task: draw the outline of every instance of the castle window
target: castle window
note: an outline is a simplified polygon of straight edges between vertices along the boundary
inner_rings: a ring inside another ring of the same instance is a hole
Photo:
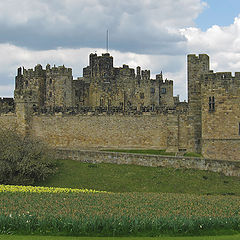
[[[140,93],[140,99],[144,99],[144,93]]]
[[[52,97],[52,92],[50,92],[49,95],[49,97]]]
[[[151,110],[154,111],[155,109],[155,105],[153,103],[151,106]]]
[[[240,135],[240,122],[239,124],[239,137]]]
[[[151,94],[154,94],[155,92],[155,88],[151,88],[150,90]]]
[[[49,82],[50,86],[52,83],[52,79],[50,79]]]
[[[209,97],[209,111],[211,112],[215,111],[215,97],[213,96],[211,97]]]
[[[162,94],[166,94],[166,88],[162,88],[161,91]]]
[[[108,106],[111,106],[111,99],[108,99]]]
[[[103,99],[101,97],[100,102],[100,106],[103,106]]]

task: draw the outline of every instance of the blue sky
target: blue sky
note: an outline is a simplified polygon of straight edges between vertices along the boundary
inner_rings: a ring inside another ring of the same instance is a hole
[[[208,5],[195,21],[197,27],[198,27],[205,31],[213,25],[226,26],[227,26],[233,23],[233,19],[239,15],[240,13],[240,1],[238,0],[204,0],[206,1]]]
[[[73,69],[74,78],[82,76],[82,68],[88,64],[88,55],[92,52],[105,53],[105,43],[106,29],[110,30],[110,52],[114,59],[114,66],[120,66],[125,63],[134,68],[140,66],[144,69],[150,69],[152,78],[162,70],[165,78],[174,80],[174,95],[179,94],[181,100],[187,99],[186,82],[186,55],[190,53],[198,54],[205,53],[210,55],[212,69],[216,71],[240,71],[240,0],[99,0],[21,0],[21,5],[19,0],[0,0],[0,96],[13,96],[14,84],[16,69],[20,66],[27,68],[32,68],[39,63],[44,67],[48,63],[52,65],[64,65]]]

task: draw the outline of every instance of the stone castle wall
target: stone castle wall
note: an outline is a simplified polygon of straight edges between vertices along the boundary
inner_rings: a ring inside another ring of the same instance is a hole
[[[231,73],[210,73],[204,77],[202,87],[202,110],[201,108],[202,116],[202,152],[204,156],[210,158],[240,160],[240,77],[238,73],[236,73],[234,78]]]
[[[228,176],[240,176],[240,162],[234,161],[225,161],[202,158],[182,157],[169,156],[149,155],[138,154],[120,153],[107,152],[93,151],[78,151],[63,149],[56,152],[56,157],[63,159],[70,159],[88,163],[103,163],[126,164],[131,164],[143,166],[156,167],[163,167],[182,168],[204,170],[211,171],[221,173]]]
[[[176,115],[172,114],[172,120],[170,119],[168,114],[161,114],[157,115],[128,116],[120,115],[111,115],[113,116],[103,115],[98,116],[78,115],[74,116],[68,115],[63,116],[49,115],[34,115],[31,121],[31,135],[38,137],[51,146],[57,148],[82,149],[115,148],[125,148],[166,149],[174,144],[175,144],[177,148],[180,146],[184,149],[189,149],[187,131],[188,131],[185,123],[183,119],[178,124],[178,119],[184,118],[186,116],[179,117]],[[179,130],[179,125],[181,125],[181,130]],[[171,120],[173,124],[170,126]]]

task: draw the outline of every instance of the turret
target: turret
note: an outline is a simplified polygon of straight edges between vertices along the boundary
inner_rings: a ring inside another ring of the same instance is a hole
[[[187,58],[188,82],[188,102],[191,103],[191,101],[195,101],[196,94],[198,98],[199,97],[200,85],[200,77],[202,74],[209,73],[209,56],[206,54],[199,54],[199,56],[193,55],[195,54],[191,54],[187,56],[188,60]]]
[[[193,55],[192,54],[187,56],[188,80],[188,95],[189,109],[189,113],[191,124],[193,128],[193,136],[190,138],[194,141],[193,143],[194,147],[193,151],[200,153],[201,153],[201,149],[202,143],[201,144],[202,135],[201,112],[201,85],[202,77],[201,79],[202,74],[210,73],[209,72],[209,56],[205,54],[200,54],[199,56]]]

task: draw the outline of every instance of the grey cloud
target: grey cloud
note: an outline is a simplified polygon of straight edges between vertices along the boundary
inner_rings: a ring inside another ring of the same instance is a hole
[[[55,1],[37,0],[33,1],[27,0],[22,0],[20,6],[18,0],[12,0],[10,6],[8,1],[0,2],[0,43],[9,42],[16,45],[33,49],[55,49],[58,47],[64,47],[81,48],[79,47],[101,48],[105,48],[106,29],[110,29],[110,48],[126,52],[130,51],[132,52],[148,54],[179,54],[185,52],[184,44],[187,39],[176,30],[179,28],[193,25],[193,19],[199,14],[203,7],[200,0],[127,0],[69,0]]]

